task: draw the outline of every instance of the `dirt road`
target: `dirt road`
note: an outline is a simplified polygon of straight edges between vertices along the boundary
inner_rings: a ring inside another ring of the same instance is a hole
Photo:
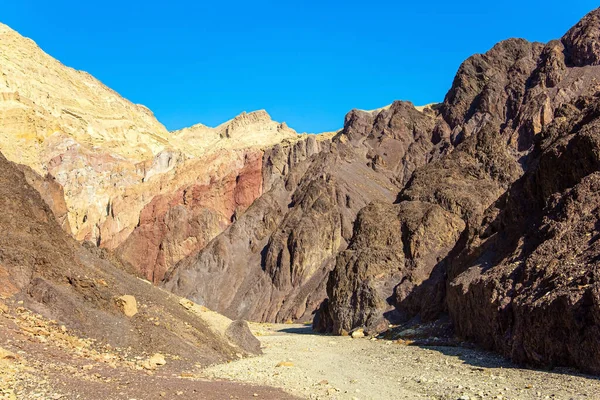
[[[486,352],[458,347],[428,347],[407,346],[384,340],[355,339],[312,334],[310,327],[295,325],[281,325],[253,324],[253,331],[262,342],[265,355],[212,367],[204,371],[205,377],[226,379],[279,387],[290,393],[309,399],[357,399],[361,400],[414,399],[600,399],[600,379],[577,374],[568,370],[541,371],[518,368],[500,357]]]

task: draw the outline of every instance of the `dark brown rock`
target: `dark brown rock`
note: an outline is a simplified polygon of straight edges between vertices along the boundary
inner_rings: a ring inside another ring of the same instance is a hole
[[[237,320],[232,322],[226,330],[225,334],[228,339],[245,351],[251,354],[258,355],[262,354],[261,343],[252,333],[247,322],[243,320]]]
[[[501,198],[487,211],[486,217],[471,241],[466,244],[461,256],[452,262],[448,292],[448,307],[459,335],[500,351],[515,360],[543,366],[574,365],[584,370],[599,373],[600,366],[597,362],[599,345],[594,338],[599,328],[597,322],[599,297],[596,286],[598,247],[595,240],[598,222],[598,193],[600,162],[598,156],[600,148],[600,103],[595,99],[566,122],[558,121],[549,127],[538,147],[539,151],[530,170]]]
[[[337,254],[346,248],[353,233],[353,225],[359,210],[373,201],[393,202],[399,190],[415,169],[447,151],[447,143],[438,137],[436,144],[432,132],[437,128],[442,136],[444,122],[438,119],[434,110],[418,111],[411,103],[396,102],[388,108],[371,112],[353,110],[347,115],[345,127],[330,143],[310,141],[284,149],[280,146],[265,154],[263,171],[281,171],[281,179],[263,178],[272,185],[236,222],[197,255],[183,260],[166,279],[165,287],[232,318],[284,322],[290,320],[309,320],[326,296],[327,275],[334,267]]]
[[[562,40],[565,46],[565,50],[569,64],[573,66],[579,67],[595,65],[600,65],[600,10],[594,10],[587,15],[571,29],[567,33]]]

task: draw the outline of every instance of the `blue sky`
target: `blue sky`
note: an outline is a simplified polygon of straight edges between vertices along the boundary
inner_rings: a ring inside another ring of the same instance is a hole
[[[515,36],[543,42],[559,37],[597,4],[593,1],[519,1],[505,0],[501,2],[457,1],[367,1],[193,1],[115,0],[93,1],[0,0],[0,21],[34,40],[47,52],[67,65],[87,71],[130,100],[148,106],[162,123],[172,130],[199,123],[216,125],[244,111],[266,109],[275,120],[286,122],[298,131],[318,132],[341,128],[345,114],[353,108],[370,109],[383,106],[397,99],[410,100],[417,105],[442,101],[461,62],[471,54],[484,52],[500,40]]]

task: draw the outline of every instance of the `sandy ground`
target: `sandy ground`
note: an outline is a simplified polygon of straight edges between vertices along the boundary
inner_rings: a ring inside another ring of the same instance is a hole
[[[290,393],[309,399],[459,399],[463,400],[488,399],[600,399],[600,382],[598,378],[577,374],[571,370],[540,371],[519,368],[496,355],[482,351],[457,347],[423,347],[401,345],[395,342],[380,340],[358,339],[313,334],[310,327],[298,325],[284,325],[252,324],[252,330],[262,342],[264,355],[212,367],[203,371],[204,377],[226,379],[279,387]]]

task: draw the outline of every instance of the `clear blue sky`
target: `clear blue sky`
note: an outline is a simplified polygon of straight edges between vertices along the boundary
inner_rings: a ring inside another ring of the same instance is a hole
[[[372,109],[403,99],[423,104],[442,100],[460,63],[471,54],[485,51],[502,39],[518,37],[545,42],[558,37],[598,4],[593,1],[436,1],[272,1],[112,0],[94,1],[0,0],[0,21],[34,40],[47,52],[67,65],[87,71],[132,101],[144,104],[153,110],[159,120],[172,130],[198,123],[216,125],[244,111],[266,109],[275,120],[286,122],[298,131],[318,132],[340,128],[345,114],[352,108]]]

